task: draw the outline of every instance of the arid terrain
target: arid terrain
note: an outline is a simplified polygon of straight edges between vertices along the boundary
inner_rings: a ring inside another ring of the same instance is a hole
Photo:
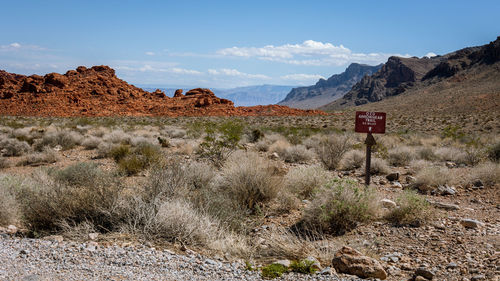
[[[364,187],[364,135],[352,133],[354,113],[346,111],[342,115],[265,117],[90,117],[68,118],[44,117],[2,117],[0,127],[0,192],[0,220],[3,252],[15,258],[0,275],[4,279],[17,279],[32,276],[40,279],[61,278],[74,271],[76,278],[174,279],[178,276],[194,280],[226,279],[231,280],[254,280],[282,275],[286,280],[350,280],[356,276],[392,280],[499,280],[500,198],[498,194],[500,178],[498,128],[484,131],[481,126],[461,126],[456,118],[443,125],[439,115],[422,124],[419,118],[398,119],[396,113],[388,113],[388,134],[376,136],[377,145],[372,160],[372,183],[368,189]],[[88,268],[103,264],[94,276],[75,269],[81,259]],[[157,261],[151,265],[170,264],[163,274],[150,267],[140,257],[148,257]],[[134,264],[122,263],[114,251],[125,251]],[[360,252],[361,257],[349,259],[348,250],[338,252],[345,245]],[[478,123],[487,125],[495,115],[474,115]],[[339,265],[339,260],[348,263],[354,270]],[[331,264],[336,254],[346,256]],[[24,274],[17,268],[25,264]]]

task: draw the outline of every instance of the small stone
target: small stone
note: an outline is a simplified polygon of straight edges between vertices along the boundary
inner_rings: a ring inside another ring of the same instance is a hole
[[[96,240],[99,234],[97,233],[89,233],[88,236],[90,240]]]
[[[383,280],[387,278],[387,272],[383,268],[378,261],[372,258],[363,255],[355,249],[345,246],[344,246],[335,254],[332,263],[333,267],[337,270],[337,272],[349,274],[364,278],[378,278]]]
[[[466,228],[477,228],[484,225],[485,224],[481,222],[476,220],[470,219],[463,219],[459,222]]]
[[[393,172],[395,173],[391,173],[386,176],[386,179],[392,182],[393,181],[394,181],[398,180],[400,175],[399,172]]]
[[[406,181],[408,184],[412,184],[416,182],[417,181],[415,177],[411,176],[406,176]]]
[[[23,250],[20,250],[19,254],[22,255],[29,255],[30,251],[25,249],[21,249]]]
[[[317,270],[321,270],[322,268],[320,262],[315,258],[311,256],[309,256],[304,260],[311,263],[311,267]]]
[[[43,237],[44,240],[60,243],[64,241],[64,238],[60,235],[49,235],[51,236],[47,236]]]
[[[334,269],[330,267],[326,267],[326,268],[318,272],[319,275],[331,275],[335,274],[335,270]]]
[[[412,280],[417,281],[426,281],[429,280],[424,277],[420,276],[417,276]]]
[[[393,182],[391,187],[394,188],[402,188],[402,184],[396,181]]]
[[[380,185],[384,185],[388,183],[383,179],[380,179],[379,182]]]
[[[16,234],[18,230],[18,228],[16,226],[12,225],[8,225],[7,229],[7,233],[12,234]]]
[[[383,207],[389,209],[393,209],[397,207],[397,204],[393,201],[385,198],[380,201],[381,202]]]
[[[88,251],[89,251],[93,252],[97,250],[98,246],[97,242],[91,241],[89,243],[88,241],[86,248],[84,248]]]
[[[420,267],[415,271],[415,275],[424,277],[429,280],[432,280],[435,275],[435,272],[432,270],[427,269],[424,267]]]
[[[60,145],[56,145],[53,149],[53,150],[58,151],[62,150],[62,146]]]
[[[437,193],[444,196],[449,195],[455,195],[456,193],[456,192],[455,188],[451,187],[449,187],[445,185],[446,186],[438,186],[437,191]]]
[[[271,159],[275,160],[279,159],[279,155],[275,152],[273,152],[270,156]]]
[[[287,268],[290,267],[291,263],[291,261],[286,259],[282,260],[279,260],[275,262],[274,263],[274,264],[278,264],[282,265]]]
[[[450,168],[454,168],[458,165],[456,163],[449,161],[447,162],[446,163],[446,167]]]
[[[478,187],[483,187],[484,185],[480,179],[476,179],[473,183],[473,186]]]
[[[473,281],[485,280],[486,276],[485,278],[485,275],[481,274],[476,275],[472,276],[470,280]]]
[[[452,269],[457,267],[458,265],[455,263],[454,262],[450,262],[446,267],[447,268],[452,268]]]
[[[454,204],[450,204],[439,202],[435,202],[429,201],[430,204],[436,208],[447,210],[459,210],[460,208],[459,206]]]

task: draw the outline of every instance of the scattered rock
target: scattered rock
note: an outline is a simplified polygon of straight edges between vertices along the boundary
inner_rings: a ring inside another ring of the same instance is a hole
[[[453,268],[451,269],[456,268],[459,266],[455,263],[453,262],[451,262],[445,267],[448,268]]]
[[[460,222],[460,224],[464,226],[466,228],[477,228],[484,225],[485,224],[481,222],[476,220],[470,219],[462,219]]]
[[[270,159],[275,160],[279,159],[279,155],[275,152],[274,152],[270,155]]]
[[[282,265],[287,268],[290,267],[291,263],[291,261],[289,260],[284,259],[286,260],[279,260],[275,262],[274,263],[274,264],[278,264]]]
[[[336,253],[332,261],[332,265],[337,271],[337,272],[350,274],[355,275],[362,278],[378,278],[383,280],[387,278],[387,274],[386,272],[377,260],[363,255],[355,249],[345,246]]]
[[[379,182],[380,185],[384,185],[388,183],[383,179],[380,179]]]
[[[311,267],[316,269],[318,271],[322,269],[320,262],[315,258],[311,256],[308,257],[304,260],[311,263]]]
[[[399,172],[393,172],[395,173],[391,173],[386,176],[386,179],[392,182],[393,181],[394,181],[398,180],[400,175]]]
[[[383,207],[387,208],[388,209],[393,209],[397,207],[397,205],[394,201],[387,199],[382,199],[381,202]]]
[[[393,182],[391,187],[394,188],[402,188],[402,184],[396,181]]]
[[[415,183],[416,182],[416,178],[412,176],[406,176],[406,183],[411,184]]]
[[[476,179],[475,181],[474,179],[473,186],[478,187],[483,187],[484,185],[480,179]]]
[[[18,228],[16,226],[12,225],[8,225],[7,229],[7,233],[13,235],[17,233],[18,232]]]
[[[450,168],[454,168],[457,167],[457,164],[453,162],[449,161],[447,162],[446,163],[446,167]]]
[[[456,189],[454,187],[450,187],[446,185],[442,186],[437,186],[439,187],[435,190],[435,194],[436,193],[440,195],[446,196],[447,195],[455,195],[456,193]]]
[[[461,208],[457,205],[453,204],[441,203],[443,202],[428,201],[430,204],[436,208],[447,210],[451,210],[450,211],[454,210],[458,210]]]
[[[421,276],[429,280],[432,280],[435,275],[435,271],[433,270],[428,269],[424,267],[419,267],[415,272],[415,276]]]
[[[96,240],[98,238],[99,234],[100,233],[89,233],[88,236],[90,240]]]
[[[334,269],[330,267],[326,267],[326,268],[318,272],[319,275],[334,275],[336,273]]]
[[[177,89],[175,92],[173,97],[176,98],[185,96],[181,93],[183,93],[183,90],[181,89]]]
[[[470,280],[473,281],[485,280],[486,276],[485,278],[485,275],[481,274],[476,275],[472,276]]]
[[[64,238],[60,235],[49,235],[51,236],[47,236],[43,237],[43,239],[49,241],[56,242],[60,243],[64,241]]]

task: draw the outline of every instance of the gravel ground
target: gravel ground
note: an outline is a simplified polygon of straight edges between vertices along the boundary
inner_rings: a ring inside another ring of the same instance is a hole
[[[122,247],[116,246],[102,247],[93,242],[86,243],[60,242],[37,239],[11,238],[3,234],[0,238],[0,280],[52,280],[192,280],[263,280],[258,272],[245,270],[245,265],[237,262],[232,263],[215,260],[194,253],[188,256],[179,255],[167,250],[157,250],[146,247]],[[346,278],[333,275],[306,275],[291,273],[274,280],[363,280],[356,278]]]

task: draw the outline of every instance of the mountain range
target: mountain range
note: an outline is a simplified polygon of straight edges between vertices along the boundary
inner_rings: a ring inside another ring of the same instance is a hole
[[[345,71],[339,74],[335,74],[326,80],[325,79],[321,79],[313,86],[294,88],[286,97],[286,98],[278,103],[280,105],[284,105],[296,108],[307,109],[317,108],[340,98],[351,89],[353,85],[360,81],[363,77],[371,75],[379,70],[382,66],[382,64],[375,66],[363,65],[365,64],[351,63]]]

